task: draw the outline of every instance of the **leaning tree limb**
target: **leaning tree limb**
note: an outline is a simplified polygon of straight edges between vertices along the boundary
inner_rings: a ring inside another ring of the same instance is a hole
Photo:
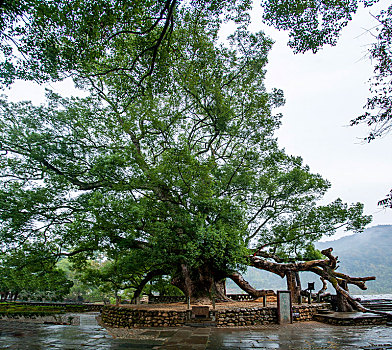
[[[325,290],[325,281],[329,281],[335,289],[338,295],[342,296],[353,308],[359,311],[377,314],[392,318],[392,315],[384,312],[371,310],[362,306],[359,301],[355,300],[343,286],[347,284],[353,284],[363,290],[367,289],[365,281],[375,280],[375,276],[367,277],[354,277],[335,271],[337,268],[338,257],[332,255],[333,248],[329,248],[321,251],[321,253],[328,259],[320,260],[316,260],[293,263],[278,263],[267,260],[268,256],[263,252],[258,251],[249,257],[249,265],[254,267],[274,273],[282,277],[282,278],[294,272],[305,271],[310,271],[322,277],[323,285],[322,291]],[[261,256],[266,257],[266,258],[259,257]]]
[[[160,276],[167,274],[168,273],[164,270],[162,269],[156,269],[148,272],[142,280],[141,280],[133,294],[132,302],[135,302],[135,304],[138,297],[139,297],[143,290],[143,289],[148,282],[155,277]]]
[[[323,284],[321,289],[317,292],[318,297],[324,296],[327,289],[327,284],[326,280],[322,277],[320,277],[320,279],[322,283]]]
[[[388,319],[392,319],[392,315],[388,313],[380,311],[373,310],[366,308],[357,300],[352,297],[348,292],[348,291],[341,287],[337,278],[335,278],[332,276],[326,276],[326,279],[330,281],[338,293],[342,294],[346,299],[356,310],[367,313],[372,313],[388,317]],[[366,289],[366,286],[365,288],[362,289]]]
[[[248,281],[246,281],[242,275],[240,273],[236,272],[232,272],[227,275],[227,277],[233,280],[241,289],[245,291],[249,294],[256,299],[257,298],[264,296],[271,295],[275,295],[274,291],[270,290],[257,290],[250,285]]]

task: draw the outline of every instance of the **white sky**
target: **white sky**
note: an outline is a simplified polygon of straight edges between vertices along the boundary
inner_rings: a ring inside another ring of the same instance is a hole
[[[392,134],[369,143],[362,143],[361,138],[367,135],[368,129],[364,127],[348,127],[349,121],[362,113],[362,108],[369,94],[367,81],[372,75],[373,70],[370,60],[366,58],[367,50],[373,38],[364,32],[377,24],[369,12],[375,15],[379,13],[380,8],[386,8],[390,2],[383,0],[371,8],[359,10],[344,31],[336,47],[325,46],[320,52],[294,55],[287,45],[288,37],[287,33],[278,31],[260,24],[260,10],[256,8],[254,12],[252,30],[264,29],[276,42],[269,56],[266,84],[268,88],[276,87],[284,90],[286,105],[278,110],[283,114],[282,125],[277,134],[281,146],[285,148],[287,153],[302,156],[313,172],[320,173],[332,183],[332,187],[325,197],[326,203],[340,197],[347,203],[361,202],[365,203],[365,213],[373,215],[372,225],[383,224],[392,224],[392,209],[383,209],[377,206],[378,200],[383,199],[392,187]],[[44,102],[44,88],[33,83],[17,82],[10,91],[5,91],[12,101],[23,100],[31,100],[35,103]],[[50,88],[68,97],[74,91],[71,81],[60,84],[52,84]],[[337,238],[346,233],[340,232],[333,238]]]
[[[390,1],[380,1],[377,5],[367,9],[360,9],[353,19],[343,31],[336,47],[326,46],[316,54],[310,53],[294,55],[287,45],[288,33],[257,24],[257,8],[254,12],[252,30],[262,29],[276,41],[269,55],[266,82],[267,87],[281,88],[284,92],[286,100],[285,106],[277,110],[283,114],[282,125],[277,134],[280,145],[285,148],[287,153],[302,156],[305,163],[310,166],[311,171],[319,173],[333,184],[325,198],[328,202],[340,197],[347,203],[361,202],[365,204],[365,213],[373,215],[373,221],[370,226],[380,224],[392,224],[392,209],[383,209],[377,206],[378,200],[383,199],[392,187],[392,134],[368,143],[363,143],[361,139],[370,131],[366,126],[348,127],[350,120],[363,113],[363,106],[370,95],[368,81],[374,71],[370,60],[366,57],[369,46],[373,40],[372,36],[366,33],[366,29],[371,29],[377,23],[370,13],[376,16],[382,8],[386,9],[390,5]],[[340,237],[345,232],[339,232],[333,239]]]

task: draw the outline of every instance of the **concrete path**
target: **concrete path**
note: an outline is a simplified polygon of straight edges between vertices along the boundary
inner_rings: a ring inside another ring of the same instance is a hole
[[[179,350],[200,349],[206,350],[235,349],[280,349],[284,350],[323,349],[356,349],[377,350],[392,349],[392,327],[383,326],[363,327],[347,327],[333,326],[312,322],[300,323],[284,326],[266,326],[262,328],[230,329],[208,328],[194,328],[188,327],[172,329],[148,329],[128,330],[124,329],[110,330],[111,334],[130,337],[128,339],[112,338],[105,329],[96,323],[94,314],[81,314],[81,326],[41,325],[9,321],[11,322],[0,321],[0,349],[52,350],[105,349],[119,350],[124,349],[175,349]]]

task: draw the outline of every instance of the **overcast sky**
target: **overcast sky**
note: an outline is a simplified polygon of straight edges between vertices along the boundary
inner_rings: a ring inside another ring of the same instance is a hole
[[[373,215],[372,225],[383,224],[392,224],[392,209],[383,209],[377,206],[378,200],[383,199],[392,187],[392,134],[369,143],[363,143],[360,139],[367,135],[368,129],[364,127],[349,127],[349,121],[362,113],[369,91],[368,79],[372,76],[373,69],[370,60],[366,57],[369,46],[372,42],[372,36],[366,33],[366,29],[372,28],[376,23],[370,14],[378,14],[380,8],[386,8],[390,1],[380,1],[377,6],[360,10],[345,29],[336,47],[325,47],[315,55],[311,53],[294,55],[286,44],[288,40],[287,33],[260,25],[260,10],[254,9],[252,30],[264,29],[276,42],[269,56],[266,84],[268,88],[276,87],[284,90],[286,105],[278,110],[283,114],[282,125],[277,135],[281,146],[290,154],[302,156],[313,172],[320,173],[332,183],[332,187],[324,199],[326,203],[339,197],[348,203],[361,202],[365,203],[365,213]],[[6,92],[12,101],[23,100],[31,100],[35,103],[44,102],[44,88],[30,83],[20,82],[15,84],[11,91]],[[60,84],[52,84],[51,88],[67,96],[73,93],[72,84],[69,82]],[[336,238],[344,234],[340,232]]]
[[[325,46],[318,54],[311,53],[294,55],[287,45],[288,34],[258,24],[256,9],[252,29],[263,29],[276,41],[269,55],[266,84],[269,88],[276,87],[284,90],[286,105],[278,110],[283,114],[282,125],[277,134],[280,145],[290,154],[302,156],[313,172],[320,173],[332,183],[332,188],[325,197],[325,201],[331,201],[339,197],[348,203],[361,202],[365,204],[365,213],[373,215],[373,221],[370,226],[381,224],[392,224],[392,209],[383,209],[377,206],[378,200],[383,199],[392,187],[392,133],[383,138],[364,144],[361,139],[367,135],[369,130],[366,126],[354,127],[348,126],[350,120],[363,113],[363,107],[369,94],[368,79],[372,76],[373,68],[371,62],[367,56],[367,51],[374,38],[365,31],[378,24],[370,14],[377,15],[381,8],[385,9],[390,5],[390,1],[380,1],[377,6],[360,10],[344,30],[336,47]]]

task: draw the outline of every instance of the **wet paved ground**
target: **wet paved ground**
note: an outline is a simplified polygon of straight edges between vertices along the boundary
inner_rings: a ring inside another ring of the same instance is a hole
[[[120,339],[121,340],[114,339],[108,334],[106,330],[98,325],[95,319],[96,314],[80,314],[80,326],[49,325],[28,323],[13,321],[0,321],[0,350],[4,349],[49,350],[54,350],[61,349],[65,350],[86,349],[94,350],[107,349],[127,349],[121,346],[127,341]]]
[[[392,327],[384,326],[362,327],[346,327],[326,325],[314,322],[300,323],[284,326],[267,326],[263,328],[233,329],[205,328],[192,328],[188,327],[173,329],[149,329],[131,330],[127,332],[131,339],[113,339],[103,327],[98,326],[95,320],[95,315],[81,315],[81,326],[73,326],[43,325],[18,322],[10,322],[0,321],[0,349],[53,350],[61,349],[66,350],[89,349],[111,349],[115,350],[126,349],[176,349],[180,350],[197,349],[209,350],[226,349],[283,349],[299,350],[306,349],[356,349],[377,350],[392,349]]]

